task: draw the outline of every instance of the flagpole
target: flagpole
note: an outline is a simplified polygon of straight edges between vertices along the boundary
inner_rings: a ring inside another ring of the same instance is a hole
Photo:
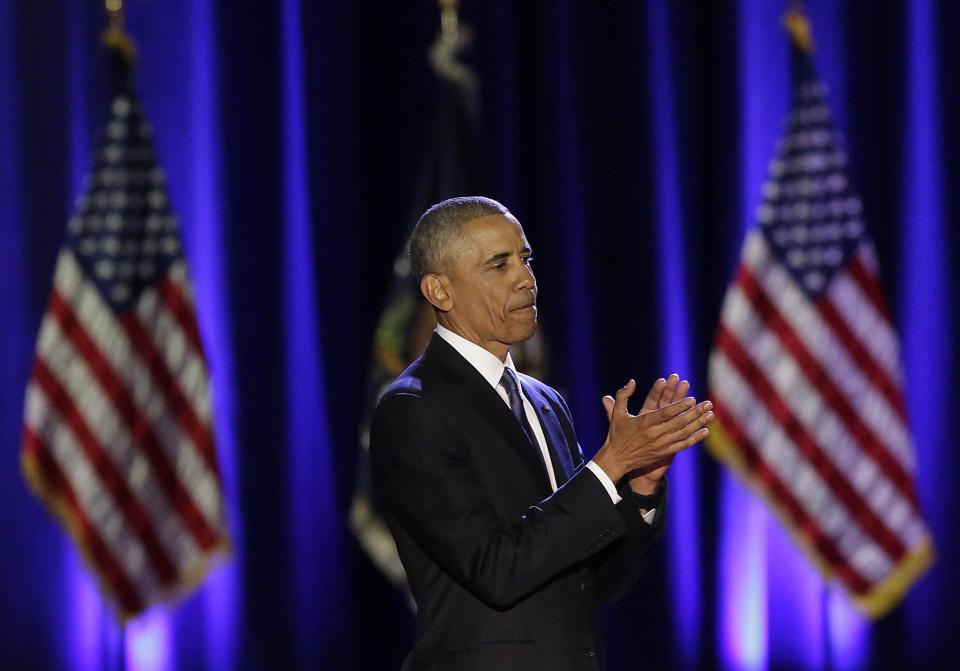
[[[127,671],[126,658],[126,644],[127,626],[125,621],[119,622],[119,671]]]
[[[821,596],[821,623],[822,637],[823,667],[824,671],[833,671],[834,667],[834,657],[831,621],[829,609],[830,593],[830,583],[824,580]]]
[[[108,20],[108,25],[102,34],[101,41],[105,48],[117,51],[131,68],[135,65],[136,56],[134,44],[125,29],[125,13],[123,0],[105,0],[104,5]],[[118,620],[119,634],[118,651],[119,655],[118,664],[119,671],[127,671],[126,656],[126,647],[127,629],[126,618],[124,617]]]
[[[814,44],[811,26],[805,11],[803,0],[789,0],[787,11],[783,18],[783,24],[796,48],[808,55],[812,53]],[[820,603],[823,667],[824,671],[834,671],[834,657],[831,621],[829,609],[831,592],[829,580],[824,580]]]
[[[796,48],[809,55],[813,52],[814,48],[811,26],[804,9],[804,4],[802,0],[789,0],[787,10],[783,17],[782,22]]]
[[[105,9],[110,23],[102,36],[102,42],[105,47],[116,50],[121,53],[129,66],[133,66],[136,59],[136,53],[134,44],[125,28],[125,13],[123,0],[105,0]]]

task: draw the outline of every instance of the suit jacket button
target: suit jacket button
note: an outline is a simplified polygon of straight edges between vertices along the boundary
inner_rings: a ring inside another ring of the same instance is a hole
[[[587,649],[589,650],[585,651],[585,656],[589,658],[594,658],[598,655],[596,651],[592,649]]]
[[[578,587],[580,592],[585,592],[587,586],[585,582],[580,582]]]

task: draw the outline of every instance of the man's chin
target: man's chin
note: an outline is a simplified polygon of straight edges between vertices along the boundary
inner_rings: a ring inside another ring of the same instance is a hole
[[[511,342],[515,343],[525,341],[533,337],[536,332],[538,327],[538,323],[536,319],[536,315],[534,312],[534,316],[528,321],[523,323],[518,323],[511,331]]]

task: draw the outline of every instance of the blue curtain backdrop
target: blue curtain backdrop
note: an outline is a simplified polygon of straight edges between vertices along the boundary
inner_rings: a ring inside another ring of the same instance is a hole
[[[0,3],[0,410],[1,608],[4,668],[145,670],[286,668],[397,669],[412,639],[408,605],[369,564],[346,530],[370,338],[389,284],[392,260],[401,243],[437,92],[425,55],[439,25],[435,3],[170,0],[129,3],[128,26],[139,47],[138,86],[156,135],[195,282],[201,330],[212,369],[216,430],[235,556],[175,610],[155,609],[120,634],[65,535],[29,495],[17,471],[21,409],[35,338],[71,205],[88,164],[92,133],[105,116],[105,74],[96,43],[105,21],[99,1],[5,0]],[[706,360],[722,297],[753,214],[789,101],[788,45],[778,23],[786,1],[525,2],[462,0],[462,20],[475,30],[472,63],[481,82],[480,144],[493,190],[518,215],[535,247],[552,383],[566,391],[586,451],[597,449],[605,426],[599,398],[632,376],[645,381],[678,369],[703,395]],[[956,458],[958,240],[960,152],[960,10],[954,2],[807,2],[818,46],[816,60],[844,135],[904,347],[907,399],[919,453],[918,490],[938,543],[939,561],[897,610],[871,626],[824,586],[765,510],[701,450],[683,453],[672,468],[670,530],[646,578],[606,616],[611,668],[758,669],[932,668],[959,653]]]

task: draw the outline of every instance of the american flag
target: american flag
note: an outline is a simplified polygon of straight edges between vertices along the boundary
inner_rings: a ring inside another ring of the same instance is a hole
[[[21,464],[29,486],[67,528],[99,583],[105,599],[123,619],[137,614],[151,604],[183,594],[202,579],[215,556],[228,546],[223,499],[213,440],[207,370],[194,314],[193,299],[175,217],[169,205],[165,176],[153,152],[151,127],[131,86],[126,86],[112,99],[111,114],[96,148],[93,164],[68,223],[67,241],[58,256],[49,303],[40,327],[32,372],[26,391]]]
[[[848,159],[826,103],[824,89],[807,52],[795,47],[793,102],[785,135],[779,140],[757,214],[758,226],[746,235],[738,269],[728,289],[709,362],[708,383],[716,414],[707,446],[763,498],[824,576],[835,578],[859,609],[876,618],[891,609],[929,566],[934,556],[931,536],[918,505],[914,483],[915,453],[903,397],[898,337],[881,289],[876,255],[864,223],[861,200],[851,187],[847,171]]]

